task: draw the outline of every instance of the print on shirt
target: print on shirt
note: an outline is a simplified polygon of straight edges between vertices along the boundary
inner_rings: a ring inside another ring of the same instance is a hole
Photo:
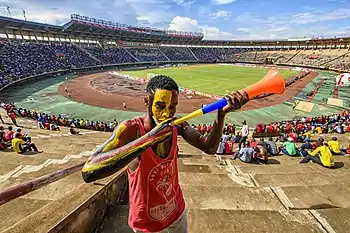
[[[172,161],[166,161],[159,164],[150,171],[147,182],[147,212],[150,219],[161,222],[171,215],[176,208],[175,191],[174,189],[175,183],[176,164]],[[154,196],[158,196],[158,203],[151,202],[149,198]]]

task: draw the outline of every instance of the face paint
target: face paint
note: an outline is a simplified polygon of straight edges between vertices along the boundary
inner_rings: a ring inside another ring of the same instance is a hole
[[[157,124],[158,124],[174,116],[176,109],[178,98],[177,92],[175,91],[163,90],[157,89],[154,94],[154,96],[152,104],[152,110],[153,118]]]

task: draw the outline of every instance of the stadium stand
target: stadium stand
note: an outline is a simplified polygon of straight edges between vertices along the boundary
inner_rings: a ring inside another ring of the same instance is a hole
[[[71,20],[61,27],[0,17],[0,33],[7,36],[6,40],[0,42],[0,88],[25,78],[45,73],[66,70],[75,72],[87,68],[98,70],[102,67],[113,67],[129,63],[133,67],[142,64],[181,62],[206,63],[213,62],[279,64],[327,69],[350,70],[349,38],[331,38],[287,41],[205,41],[201,33],[178,32],[118,24],[72,14]],[[205,154],[179,139],[179,177],[187,204],[190,232],[210,233],[217,232],[256,232],[346,232],[350,225],[345,220],[350,212],[348,200],[344,199],[349,193],[349,157],[338,156],[332,170],[315,164],[297,165],[302,157],[276,156],[265,161],[269,166],[260,166],[231,159],[234,151],[226,145],[227,139],[242,143],[234,131],[227,126],[221,144],[228,156],[217,157]],[[0,207],[0,213],[3,218],[0,227],[0,232],[100,232],[104,233],[131,232],[127,224],[128,205],[124,195],[127,191],[125,180],[127,174],[125,169],[119,173],[93,184],[84,184],[80,174],[73,174],[5,204]],[[112,131],[117,122],[94,122],[84,119],[71,119],[20,109],[18,123],[43,152],[39,157],[34,152],[24,156],[15,154],[7,140],[2,159],[0,181],[0,188],[4,189],[85,161],[92,152],[109,137],[111,133],[91,131]],[[311,133],[314,140],[323,133],[326,141],[336,141],[329,135],[337,133],[344,154],[349,152],[348,140],[349,126],[349,113],[341,115],[319,117],[260,124],[251,137],[278,137],[285,133],[277,143],[296,135],[288,135],[292,130],[299,134],[301,141]],[[200,129],[203,134],[207,133],[211,126],[193,126]],[[43,39],[51,34],[59,36],[55,40]],[[259,144],[263,147],[264,143],[249,140],[257,149]],[[52,125],[60,126],[60,130],[50,130]],[[85,36],[93,39],[96,43],[85,41]],[[81,39],[76,37],[76,31],[82,32]],[[95,35],[103,35],[111,44]],[[44,35],[36,36],[35,31],[39,31]],[[74,124],[74,130],[68,127]],[[10,124],[6,116],[5,122]],[[79,137],[75,132],[79,129]],[[6,115],[2,110],[1,115]]]

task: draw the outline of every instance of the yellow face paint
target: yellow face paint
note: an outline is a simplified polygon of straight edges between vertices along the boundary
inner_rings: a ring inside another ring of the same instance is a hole
[[[174,116],[176,109],[178,97],[176,92],[171,91],[167,90],[161,90],[157,89],[154,94],[154,96],[152,106],[152,110],[153,118],[157,124],[158,124]]]

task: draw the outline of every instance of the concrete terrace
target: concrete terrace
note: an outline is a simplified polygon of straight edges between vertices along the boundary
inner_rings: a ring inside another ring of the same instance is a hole
[[[327,169],[315,164],[299,164],[300,158],[281,156],[271,158],[268,165],[244,164],[237,160],[225,159],[226,163],[217,162],[215,156],[207,155],[179,139],[179,167],[181,184],[185,196],[188,214],[189,233],[240,232],[348,232],[350,221],[347,220],[350,213],[349,193],[350,189],[350,157],[339,156],[335,158],[337,165],[337,169]],[[125,181],[125,170],[94,184],[85,184],[82,180],[79,172],[57,181],[31,193],[0,206],[1,223],[0,233],[25,232],[79,232],[124,233],[133,232],[127,225],[127,214],[128,210]],[[21,156],[13,152],[1,152],[2,162],[0,166],[0,188],[3,189],[78,163],[86,160],[90,153],[109,136],[109,133],[86,131],[80,136],[67,135],[68,128],[58,132],[35,129],[34,123],[22,118],[20,124],[24,130],[29,132],[39,149],[43,149],[44,153],[35,155]],[[341,142],[349,142],[349,134],[341,138]]]

